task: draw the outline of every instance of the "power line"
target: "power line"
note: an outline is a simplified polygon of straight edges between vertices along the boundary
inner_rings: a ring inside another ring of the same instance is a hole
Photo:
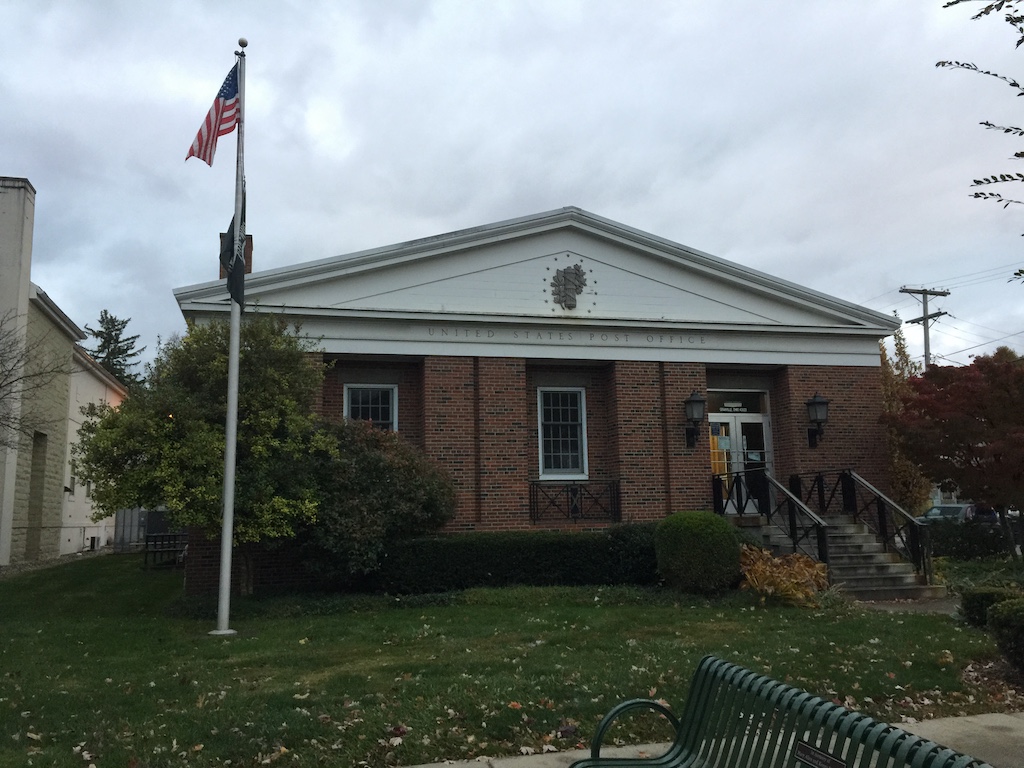
[[[1024,329],[1022,331],[1006,335],[1006,336],[982,343],[960,350],[948,354],[953,355],[960,354],[975,349],[1009,339],[1018,336],[1024,335]]]
[[[1020,267],[1020,260],[1014,262],[979,271],[937,280],[936,282],[944,284],[957,280],[974,277],[991,272],[1004,269],[1011,267]]]

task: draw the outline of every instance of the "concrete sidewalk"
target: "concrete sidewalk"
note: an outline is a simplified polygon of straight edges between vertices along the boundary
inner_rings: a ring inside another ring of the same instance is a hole
[[[964,717],[935,719],[913,724],[899,724],[902,729],[987,762],[996,768],[1024,768],[1024,712],[1009,714],[988,714]],[[573,762],[589,755],[589,750],[568,751],[512,757],[478,758],[474,760],[452,761],[435,765],[447,765],[495,768],[564,768]],[[664,743],[602,750],[602,756],[658,756],[668,747]],[[415,768],[431,768],[428,766],[419,766]]]

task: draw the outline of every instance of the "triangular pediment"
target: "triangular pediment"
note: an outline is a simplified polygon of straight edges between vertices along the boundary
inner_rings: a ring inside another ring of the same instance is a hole
[[[265,307],[330,314],[371,313],[389,316],[470,317],[595,325],[624,322],[681,325],[689,327],[761,327],[874,329],[884,336],[896,326],[892,318],[593,215],[574,207],[354,254],[248,275],[246,299]],[[175,293],[185,313],[228,303],[222,281],[180,289]]]

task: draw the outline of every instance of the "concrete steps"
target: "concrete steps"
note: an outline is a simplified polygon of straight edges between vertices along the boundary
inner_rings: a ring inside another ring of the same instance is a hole
[[[931,599],[947,596],[946,586],[928,586],[914,571],[913,565],[893,552],[885,552],[882,544],[864,524],[854,522],[850,517],[827,517],[830,561],[830,579],[844,592],[858,600],[879,601],[902,599]],[[765,525],[762,530],[766,545],[778,554],[792,551],[792,546],[786,534]]]

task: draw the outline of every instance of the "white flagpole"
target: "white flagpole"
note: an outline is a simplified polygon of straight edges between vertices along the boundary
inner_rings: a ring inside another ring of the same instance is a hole
[[[235,478],[241,310],[241,305],[231,298],[227,407],[225,438],[225,462],[223,486],[223,511],[217,627],[210,635],[233,635],[237,632],[229,627],[229,619]],[[245,56],[246,38],[240,38],[239,45],[243,50],[236,52],[238,59],[238,109],[236,179],[234,227],[231,234],[233,245],[233,259],[244,258],[244,242],[239,245],[239,235],[242,225],[244,186],[244,110]],[[232,269],[244,269],[244,262],[240,264],[232,262]]]

